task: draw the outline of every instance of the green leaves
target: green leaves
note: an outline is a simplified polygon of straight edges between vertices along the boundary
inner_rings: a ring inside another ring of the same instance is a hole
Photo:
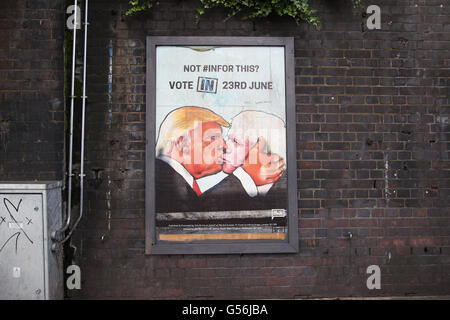
[[[317,11],[310,6],[307,0],[246,0],[242,1],[234,0],[199,0],[205,9],[220,7],[227,8],[229,11],[228,17],[229,17],[239,14],[245,19],[265,18],[271,15],[286,16],[293,18],[298,23],[301,19],[317,27],[320,27],[320,21],[317,15]],[[203,10],[200,14],[200,15],[205,13]],[[360,0],[351,0],[355,2]]]
[[[320,20],[317,14],[317,10],[311,7],[308,0],[200,0],[202,7],[196,9],[196,14],[197,22],[201,15],[205,14],[208,9],[219,7],[224,8],[228,10],[228,18],[232,17],[239,14],[244,19],[266,18],[271,15],[286,16],[293,18],[298,23],[302,20],[313,25],[317,28],[320,28]],[[125,14],[129,16],[138,12],[150,9],[154,4],[158,4],[153,0],[129,0],[130,7]],[[361,6],[361,0],[350,0],[355,8]]]
[[[361,6],[361,0],[352,0],[354,8],[357,8]]]
[[[130,6],[128,10],[124,14],[128,16],[134,14],[138,12],[147,10],[153,7],[153,0],[130,0],[129,2]]]

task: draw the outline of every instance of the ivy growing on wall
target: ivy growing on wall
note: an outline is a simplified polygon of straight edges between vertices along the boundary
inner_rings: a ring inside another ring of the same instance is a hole
[[[196,16],[198,20],[208,9],[220,7],[228,9],[228,18],[239,15],[244,19],[265,18],[271,15],[286,16],[294,19],[297,23],[301,20],[320,28],[320,20],[317,14],[317,10],[310,5],[309,0],[200,0],[201,7],[197,8]],[[158,4],[158,1],[152,0],[130,0],[129,7],[125,14],[130,15],[151,9],[153,6]],[[361,5],[361,0],[349,0],[355,8]]]

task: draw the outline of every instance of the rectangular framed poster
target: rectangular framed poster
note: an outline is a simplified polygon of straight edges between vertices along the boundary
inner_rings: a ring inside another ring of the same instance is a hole
[[[293,38],[249,37],[147,37],[146,132],[147,137],[146,158],[146,254],[279,253],[298,252],[295,122],[294,59]]]

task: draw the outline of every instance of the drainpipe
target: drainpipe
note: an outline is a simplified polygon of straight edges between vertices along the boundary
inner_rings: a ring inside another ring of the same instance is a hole
[[[74,17],[73,36],[72,59],[72,65],[71,86],[71,90],[70,125],[69,151],[69,163],[68,186],[68,196],[67,215],[67,219],[65,225],[61,229],[52,232],[51,236],[52,240],[57,240],[57,234],[66,231],[69,226],[71,218],[71,201],[72,179],[73,173],[72,173],[73,143],[73,122],[74,104],[75,94],[74,96],[75,78],[76,50],[76,31],[78,26],[77,21],[78,21],[77,0],[74,0]]]
[[[67,220],[64,226],[60,229],[52,233],[52,239],[58,243],[62,244],[68,240],[77,226],[82,217],[83,213],[84,178],[84,147],[85,125],[86,90],[86,69],[87,47],[87,34],[88,24],[87,20],[88,16],[88,0],[85,1],[84,43],[83,64],[82,114],[81,148],[80,171],[80,211],[79,216],[69,233],[63,240],[57,240],[57,233],[62,233],[68,229],[71,219],[71,201],[72,179],[73,174],[72,171],[73,145],[73,130],[74,96],[75,59],[76,48],[77,10],[77,0],[75,0],[74,7],[75,5],[75,20],[73,40],[72,74],[71,95],[71,106],[70,129],[69,165],[68,203],[67,208]],[[56,249],[55,244],[51,249]]]
[[[61,242],[62,243],[66,242],[71,236],[74,230],[75,230],[83,215],[84,185],[84,153],[85,123],[86,95],[86,72],[87,66],[86,62],[87,56],[87,42],[88,20],[88,0],[85,0],[85,4],[84,39],[83,66],[83,78],[82,101],[82,117],[81,140],[81,148],[80,171],[80,210],[78,218],[69,233]]]

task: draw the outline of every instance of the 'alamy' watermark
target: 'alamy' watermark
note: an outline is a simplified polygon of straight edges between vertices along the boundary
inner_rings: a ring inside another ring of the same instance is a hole
[[[369,267],[368,265],[366,272],[367,274],[371,274],[368,278],[366,282],[366,285],[369,290],[377,289],[381,289],[381,271],[379,266],[377,265],[370,265]]]
[[[66,288],[70,290],[77,289],[77,290],[81,289],[81,271],[79,266],[77,265],[71,265],[67,267],[66,273],[71,275],[67,278],[66,283]]]
[[[66,22],[67,28],[71,30],[73,30],[76,26],[76,29],[81,29],[81,15],[80,6],[71,5],[67,7],[66,13],[71,14],[68,18]]]
[[[368,29],[371,30],[377,29],[377,30],[381,29],[381,10],[379,6],[375,5],[371,5],[367,7],[366,12],[366,13],[371,15],[367,17],[366,24]]]

